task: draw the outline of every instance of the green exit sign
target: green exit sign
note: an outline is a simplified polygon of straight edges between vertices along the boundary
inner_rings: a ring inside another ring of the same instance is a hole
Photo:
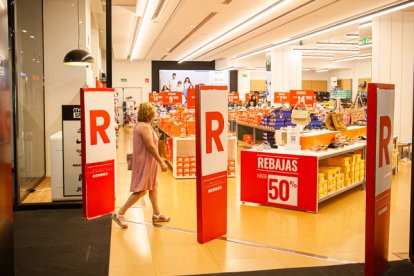
[[[242,77],[247,78],[248,76],[248,74],[244,74],[243,72]]]
[[[121,78],[121,82],[127,82],[127,78]]]
[[[363,37],[361,41],[361,45],[362,43],[364,45],[369,44],[369,38],[367,37]]]

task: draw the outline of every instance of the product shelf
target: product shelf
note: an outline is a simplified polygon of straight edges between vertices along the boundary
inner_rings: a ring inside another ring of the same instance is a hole
[[[329,149],[325,151],[316,152],[308,150],[287,150],[282,147],[274,149],[259,151],[251,149],[242,150],[241,155],[241,166],[240,183],[241,187],[240,200],[246,202],[316,213],[318,212],[319,203],[334,197],[358,186],[365,189],[365,176],[361,179],[356,179],[357,182],[345,187],[343,187],[318,199],[319,187],[318,175],[319,173],[319,162],[327,158],[338,157],[345,154],[359,152],[361,160],[365,160],[366,143],[364,141],[338,149]]]
[[[336,196],[354,188],[362,185],[366,182],[364,181],[359,181],[347,187],[342,188],[336,191],[325,196],[320,198],[318,201],[318,203],[320,203]]]

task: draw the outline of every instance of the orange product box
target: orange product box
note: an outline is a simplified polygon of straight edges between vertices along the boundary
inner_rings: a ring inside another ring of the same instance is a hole
[[[196,172],[196,168],[190,168],[190,173],[195,173]]]
[[[190,175],[190,173],[184,173],[183,177],[184,176],[185,177],[189,177]]]
[[[196,167],[196,163],[194,162],[190,162],[189,165],[190,163],[190,168],[195,168]]]
[[[182,156],[178,155],[177,158],[176,156],[177,162],[183,162],[183,160]]]
[[[196,175],[196,173],[190,173],[191,178],[192,177],[195,177]]]
[[[338,157],[328,158],[327,161],[328,165],[331,166],[340,166],[340,167],[349,165],[351,164],[351,160],[349,156],[340,156],[342,157]]]
[[[175,166],[179,167],[183,167],[184,163],[183,165],[183,162],[177,162],[177,165]]]
[[[185,168],[189,168],[190,167],[190,163],[186,162],[183,162],[183,167]]]
[[[183,172],[178,172],[175,174],[179,177],[182,177],[183,176]]]

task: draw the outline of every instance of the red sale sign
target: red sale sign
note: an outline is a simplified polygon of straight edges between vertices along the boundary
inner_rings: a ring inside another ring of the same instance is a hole
[[[291,155],[271,153],[265,153],[247,150],[241,151],[241,201],[281,207],[290,209],[317,212],[317,170],[318,162],[317,157],[309,156]]]
[[[155,103],[162,102],[163,102],[163,95],[159,93],[150,93],[149,96],[149,102]]]
[[[187,100],[186,98],[187,108],[190,109],[194,109],[195,107],[195,89],[189,88],[187,91]]]
[[[164,106],[165,105],[170,105],[181,104],[182,102],[182,92],[161,92],[163,98],[162,98]]]
[[[307,105],[312,107],[316,99],[316,95],[315,95],[313,90],[290,90],[290,103],[292,107],[296,105],[296,102],[297,104],[299,100],[304,100],[306,104]]]
[[[227,230],[227,171],[228,149],[227,127],[228,117],[228,99],[226,86],[208,86],[196,85],[196,119],[198,123],[196,126],[196,153],[197,175],[197,238],[199,243],[204,243],[226,234]]]
[[[115,124],[114,113],[114,89],[93,89],[81,89],[81,134],[82,156],[82,185],[83,207],[83,218],[88,219],[94,218],[113,212],[115,205],[115,168],[116,146]]]
[[[392,175],[392,151],[393,147],[392,142],[393,133],[395,92],[394,85],[388,84],[378,84],[370,83],[368,86],[368,106],[369,110],[368,114],[367,135],[367,158],[366,209],[366,229],[365,260],[365,275],[381,275],[386,269],[388,261],[388,255],[391,193]]]
[[[286,104],[290,104],[291,97],[289,92],[274,92],[274,103],[277,104],[282,104],[282,105]]]
[[[230,92],[228,95],[228,103],[231,104],[238,103],[239,101],[239,94],[236,92]]]

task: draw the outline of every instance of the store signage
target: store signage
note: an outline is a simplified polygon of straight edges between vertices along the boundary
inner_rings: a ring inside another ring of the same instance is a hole
[[[313,90],[290,90],[290,92],[291,98],[290,103],[292,107],[295,106],[298,101],[303,99],[308,106],[313,106],[314,103],[316,99],[316,96]]]
[[[365,275],[379,275],[386,271],[388,259],[390,212],[392,173],[392,142],[394,122],[394,112],[395,86],[390,84],[378,84],[370,83],[368,86],[368,99],[367,144],[367,157],[366,210],[366,224],[365,265]]]
[[[89,219],[101,216],[109,213],[114,210],[115,196],[115,168],[116,146],[115,124],[114,111],[114,89],[91,89],[81,89],[81,124],[82,128],[81,132],[82,152],[82,185],[83,207],[83,215],[85,219]]]
[[[369,38],[367,37],[363,37],[361,41],[361,45],[362,43],[364,45],[369,44]]]
[[[249,75],[245,73],[242,73],[242,76],[243,78],[247,78]]]
[[[187,91],[187,96],[186,101],[188,110],[189,109],[194,109],[195,107],[195,89],[189,88]]]
[[[239,94],[236,92],[230,92],[228,95],[228,103],[231,104],[238,103],[239,101]]]
[[[145,78],[145,83],[149,83],[149,78]]]
[[[274,92],[274,103],[277,104],[282,104],[282,105],[286,104],[290,104],[290,93],[288,92]]]
[[[182,92],[161,92],[163,103],[165,105],[170,105],[181,104],[182,102]]]
[[[63,153],[63,197],[82,196],[82,171],[81,162],[82,164],[81,155],[81,125],[80,121],[81,117],[81,110],[80,105],[62,105],[62,119]]]
[[[121,78],[121,82],[127,82],[127,78]]]
[[[307,156],[266,153],[244,150],[241,154],[241,201],[281,207],[290,209],[317,212],[317,157]]]
[[[149,101],[153,103],[163,102],[163,97],[162,93],[150,93],[149,96]]]
[[[227,86],[208,86],[196,85],[196,121],[199,122],[196,127],[196,145],[197,179],[197,238],[199,243],[204,243],[226,234],[227,230],[227,180],[228,140],[227,136],[228,106]]]

